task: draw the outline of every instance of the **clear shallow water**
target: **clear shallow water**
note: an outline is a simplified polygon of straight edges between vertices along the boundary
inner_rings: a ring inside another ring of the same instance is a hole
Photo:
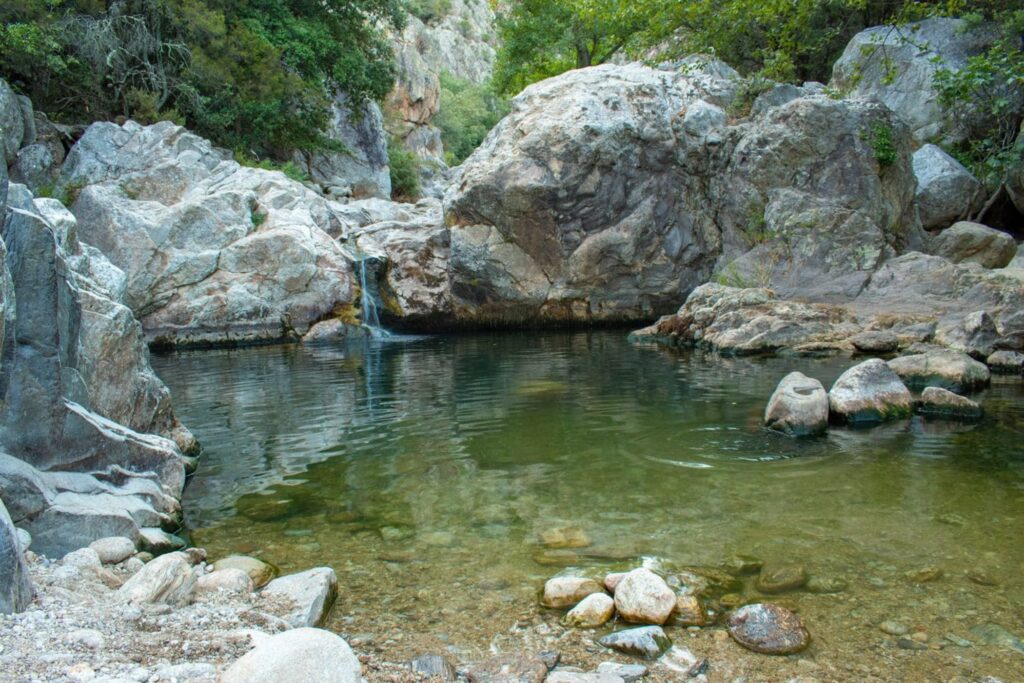
[[[193,541],[216,557],[233,552],[253,553],[290,572],[326,563],[338,571],[342,592],[330,626],[394,658],[446,647],[458,660],[469,661],[488,651],[552,642],[585,664],[592,635],[568,632],[534,603],[542,582],[568,564],[596,573],[635,566],[646,556],[681,565],[717,566],[736,553],[805,565],[812,576],[843,579],[849,587],[835,596],[796,592],[781,598],[800,611],[817,641],[806,656],[879,680],[933,679],[984,674],[1024,681],[1024,655],[971,635],[970,628],[993,621],[1017,635],[1024,634],[1020,603],[1024,593],[1024,387],[1019,379],[999,380],[980,397],[988,415],[978,426],[914,420],[863,430],[833,429],[826,437],[798,442],[760,429],[765,401],[783,375],[796,368],[829,384],[854,361],[847,359],[737,359],[630,346],[621,332],[425,337],[403,343],[324,348],[280,347],[184,353],[154,357],[153,365],[172,390],[179,416],[205,446],[202,465],[187,489],[184,506]],[[696,650],[728,657],[741,672],[786,678],[789,661],[744,654],[733,644],[679,632]],[[972,640],[973,645],[920,653],[901,650],[874,625],[887,618],[927,631],[934,644],[949,632]],[[545,531],[563,526],[581,529],[590,542],[586,548],[551,550],[540,541]],[[913,584],[903,574],[927,566],[941,567],[945,576],[935,583]],[[988,573],[999,585],[982,587],[964,577],[968,571]]]

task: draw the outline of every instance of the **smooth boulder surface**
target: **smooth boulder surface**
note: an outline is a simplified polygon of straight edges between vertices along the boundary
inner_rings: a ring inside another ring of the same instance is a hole
[[[136,545],[131,539],[123,537],[106,537],[93,542],[88,546],[96,552],[100,560],[104,564],[117,564],[131,557],[136,551]]]
[[[189,558],[183,553],[178,552],[160,556],[150,561],[138,572],[129,579],[116,593],[117,599],[132,604],[164,603],[171,605],[185,604],[191,600],[196,581]]]
[[[623,619],[629,622],[647,624],[664,624],[676,606],[676,595],[661,577],[646,568],[639,568],[629,572],[616,586],[614,601],[616,610]]]
[[[776,655],[792,654],[805,649],[810,642],[810,635],[798,617],[787,609],[771,603],[759,603],[741,607],[733,612],[728,618],[728,631],[735,641],[747,649],[763,654]]]
[[[261,588],[268,584],[277,574],[277,570],[271,565],[255,558],[241,555],[233,555],[220,559],[213,563],[214,570],[236,569],[246,572],[253,582],[256,588]]]
[[[595,628],[603,625],[613,616],[615,609],[615,602],[611,597],[603,593],[595,593],[586,597],[568,612],[565,618],[565,623],[570,626],[585,628]]]
[[[1024,373],[1024,354],[1005,350],[1001,350],[993,353],[986,358],[986,363],[992,372],[1003,374],[1019,374]]]
[[[24,611],[33,599],[33,589],[17,533],[5,506],[0,499],[0,614],[7,614]]]
[[[319,567],[295,574],[285,576],[272,580],[262,591],[262,595],[283,599],[290,602],[293,607],[284,618],[294,628],[321,626],[328,616],[337,594],[337,578],[334,570],[326,567]]]
[[[350,261],[330,235],[341,232],[345,219],[335,204],[281,173],[240,166],[209,142],[167,121],[146,127],[130,121],[121,126],[110,123],[93,123],[70,152],[62,171],[60,187],[79,189],[72,209],[77,219],[79,237],[98,249],[127,275],[125,302],[141,321],[148,342],[164,345],[195,345],[299,338],[314,323],[353,302],[354,282]]]
[[[655,659],[667,650],[673,643],[660,626],[645,626],[616,631],[600,638],[598,642],[603,646],[626,654]]]
[[[932,252],[955,263],[977,263],[986,268],[1002,268],[1010,263],[1017,253],[1017,244],[1011,235],[984,225],[967,221],[960,221],[938,234],[932,241]]]
[[[916,139],[925,142],[959,142],[969,135],[980,131],[988,123],[984,111],[979,111],[959,122],[941,105],[934,79],[936,72],[942,68],[956,71],[964,67],[970,57],[981,53],[996,39],[997,33],[991,25],[971,26],[963,19],[934,18],[895,26],[879,26],[866,29],[853,37],[833,67],[832,85],[849,97],[882,102],[906,121]]]
[[[917,230],[909,147],[899,142],[896,162],[881,176],[873,151],[859,132],[876,125],[902,127],[883,107],[808,94],[767,110],[745,123],[731,125],[725,112],[736,93],[735,80],[716,69],[664,71],[629,63],[576,70],[530,86],[514,100],[513,109],[462,167],[445,197],[445,223],[450,226],[452,295],[457,320],[506,325],[524,320],[569,321],[630,320],[668,312],[682,303],[682,296],[723,266],[723,274],[768,284],[784,294],[813,288],[820,297],[850,296],[862,287],[872,269],[895,252],[898,242]]]
[[[903,381],[906,385],[916,390],[922,390],[928,387],[938,387],[959,393],[968,393],[988,385],[990,381],[990,371],[984,364],[961,352],[946,350],[937,350],[897,357],[888,361],[888,365]]]
[[[983,199],[981,184],[965,167],[935,144],[925,144],[913,154],[913,168],[917,181],[917,188],[915,196],[922,227],[927,230],[943,229],[972,212]]]
[[[885,362],[879,359],[869,359],[847,370],[836,380],[829,392],[830,413],[838,420],[852,424],[877,422],[910,416],[912,408],[912,399],[909,391],[900,378]]]
[[[765,411],[764,422],[767,428],[795,436],[802,436],[816,434],[826,431],[828,424],[829,406],[828,395],[820,381],[810,378],[798,372],[793,372],[782,379],[769,400]]]
[[[549,579],[545,584],[541,600],[542,606],[550,608],[561,608],[572,607],[589,595],[604,592],[601,584],[590,578],[571,576],[559,576]]]
[[[360,662],[344,639],[327,631],[314,628],[296,628],[267,638],[225,670],[219,679],[220,683],[252,683],[256,681],[279,681],[291,683],[358,683],[362,680]]]
[[[195,588],[197,594],[215,594],[226,593],[247,596],[255,589],[252,578],[243,569],[227,568],[214,571],[200,576],[197,580]]]
[[[898,335],[890,330],[873,330],[860,333],[850,338],[851,344],[859,351],[865,353],[890,353],[898,349],[900,341]]]
[[[768,565],[762,568],[755,585],[759,592],[767,594],[776,594],[797,589],[807,584],[808,576],[806,570],[802,565],[795,565],[781,564],[779,565]]]
[[[939,387],[928,387],[922,392],[918,408],[919,412],[927,416],[959,418],[959,419],[972,420],[980,419],[983,413],[982,409],[978,403],[960,395]]]

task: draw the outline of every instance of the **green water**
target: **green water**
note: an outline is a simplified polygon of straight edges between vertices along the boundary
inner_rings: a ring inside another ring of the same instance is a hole
[[[1020,379],[1000,379],[978,397],[988,413],[978,425],[916,419],[865,430],[832,429],[826,437],[801,441],[766,432],[759,426],[765,402],[780,378],[795,368],[830,385],[852,359],[741,359],[630,346],[621,332],[429,337],[400,343],[328,348],[279,347],[157,355],[153,366],[172,389],[178,414],[204,444],[204,461],[186,491],[184,507],[192,540],[216,557],[236,551],[256,555],[288,572],[328,564],[338,572],[342,592],[330,625],[367,650],[398,660],[430,650],[445,650],[459,662],[496,650],[553,642],[580,665],[597,656],[588,634],[566,633],[554,614],[537,608],[535,595],[546,579],[568,565],[596,574],[647,563],[716,566],[737,553],[804,565],[812,577],[842,580],[848,587],[839,594],[790,593],[780,598],[801,613],[817,641],[806,656],[880,680],[946,680],[983,673],[1024,681],[1024,655],[972,635],[970,628],[990,622],[1023,635],[1024,550],[1024,388]],[[680,631],[696,651],[733,658],[739,672],[785,677],[790,661],[744,654],[734,644]],[[944,648],[922,653],[902,650],[875,626],[884,619],[901,620]],[[556,526],[583,533],[585,548],[552,550],[540,538]],[[933,565],[944,571],[940,581],[916,585],[904,573]],[[973,641],[970,647],[955,647],[942,639],[947,632]],[[998,585],[985,587],[965,577],[982,571]],[[749,580],[742,593],[758,596]]]

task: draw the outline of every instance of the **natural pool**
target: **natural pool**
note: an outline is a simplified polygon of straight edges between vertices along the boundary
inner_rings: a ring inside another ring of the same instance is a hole
[[[789,659],[753,655],[711,630],[667,629],[677,643],[710,660],[710,680],[782,680],[802,676],[818,680],[1024,680],[1024,611],[1024,533],[1024,382],[999,378],[980,397],[987,416],[979,425],[913,420],[866,430],[833,429],[826,437],[799,442],[761,429],[763,407],[781,376],[796,368],[828,385],[854,361],[848,358],[741,359],[630,346],[621,331],[427,337],[396,342],[313,348],[291,346],[155,355],[152,365],[172,389],[178,414],[204,444],[204,460],[186,492],[184,506],[192,540],[216,557],[238,551],[260,557],[288,572],[328,564],[339,573],[340,597],[329,626],[350,638],[357,649],[397,661],[429,651],[441,651],[462,664],[493,652],[547,646],[583,668],[614,656],[592,645],[596,633],[562,628],[556,614],[535,605],[542,582],[569,564],[597,574],[640,564],[718,566],[736,554],[803,564],[812,577],[846,585],[839,593],[792,592],[772,599],[797,609],[815,639],[809,651]],[[927,634],[926,650],[905,650],[877,626],[888,619]],[[548,548],[540,541],[555,527],[568,527],[588,545],[577,549]],[[942,578],[919,584],[905,575],[927,567],[942,569]],[[742,593],[758,595],[748,579]]]

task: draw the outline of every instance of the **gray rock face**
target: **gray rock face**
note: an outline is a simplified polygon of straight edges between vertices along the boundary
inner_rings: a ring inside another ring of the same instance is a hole
[[[771,353],[781,349],[816,343],[838,342],[858,329],[850,315],[841,308],[825,305],[804,304],[780,300],[770,290],[757,288],[742,289],[709,283],[695,289],[677,314],[664,317],[652,326],[633,332],[630,338],[637,342],[655,342],[681,346],[696,345],[723,352],[744,355]]]
[[[970,420],[980,419],[983,413],[982,408],[975,402],[945,389],[937,387],[927,387],[922,393],[918,408],[919,412],[927,416],[947,417]]]
[[[105,536],[124,536],[136,541],[140,526],[175,525],[180,514],[178,500],[184,481],[186,463],[180,448],[196,449],[194,437],[175,419],[166,387],[153,375],[139,325],[95,274],[113,270],[103,257],[78,243],[73,218],[45,201],[36,202],[22,185],[10,186],[9,211],[2,233],[5,250],[0,276],[5,322],[0,389],[4,405],[0,417],[0,447],[13,457],[0,456],[0,492],[18,502],[11,511],[16,523],[23,524],[32,534],[34,551],[57,555]]]
[[[1017,254],[1017,244],[1011,235],[980,224],[961,220],[937,235],[932,241],[932,251],[937,255],[942,256],[955,263],[977,263],[987,268],[1002,268],[1008,265]]]
[[[337,591],[337,578],[333,569],[322,567],[274,579],[261,591],[265,595],[280,598],[291,602],[294,607],[285,618],[294,628],[323,625],[334,602]]]
[[[23,112],[18,98],[8,84],[0,78],[0,142],[6,166],[14,164],[17,159],[17,154],[24,142],[26,130]]]
[[[922,390],[927,387],[938,387],[959,393],[967,393],[987,386],[990,380],[990,372],[985,365],[960,352],[945,350],[901,356],[888,361],[888,365],[902,380],[906,385],[918,390]]]
[[[792,372],[782,379],[767,403],[764,419],[765,425],[771,429],[795,436],[813,435],[824,432],[828,425],[829,406],[828,395],[820,381],[806,376],[798,372]]]
[[[223,683],[249,683],[253,681],[287,681],[295,683],[359,683],[361,679],[361,665],[349,646],[342,638],[325,630],[310,628],[299,628],[274,635],[262,641],[253,649],[225,670],[219,680]]]
[[[0,501],[0,614],[9,614],[22,611],[27,608],[33,597],[33,590],[18,537],[8,512],[1,499]]]
[[[391,186],[388,162],[388,142],[380,109],[376,103],[372,102],[362,105],[357,114],[353,109],[346,94],[338,93],[331,104],[331,120],[326,133],[328,138],[344,145],[346,152],[326,152],[296,153],[294,159],[308,174],[311,180],[326,188],[336,187],[349,189],[348,195],[357,198],[373,197],[390,198]]]
[[[913,154],[913,168],[917,181],[917,188],[915,196],[922,227],[927,230],[946,228],[960,218],[967,215],[983,201],[981,183],[961,164],[935,144],[925,144]]]
[[[139,317],[149,342],[168,345],[223,343],[299,338],[313,323],[351,302],[354,291],[350,263],[328,233],[338,234],[343,224],[332,203],[280,173],[238,166],[208,142],[168,122],[146,127],[130,122],[121,127],[106,123],[93,124],[70,152],[60,180],[64,187],[82,187],[73,208],[81,238],[99,249],[127,275],[125,301]]]
[[[993,319],[986,311],[976,311],[963,316],[951,316],[941,320],[937,326],[935,334],[935,341],[955,351],[966,353],[975,358],[983,360],[992,353],[999,338],[999,332]]]
[[[909,416],[912,408],[912,401],[910,393],[897,374],[881,359],[870,359],[851,368],[838,377],[829,392],[830,411],[837,419],[850,423],[868,423],[900,418]]]
[[[895,333],[890,330],[873,330],[860,333],[850,338],[850,341],[857,350],[866,353],[890,353],[896,350],[899,346],[899,338]]]
[[[882,102],[906,121],[917,139],[924,142],[940,141],[955,142],[962,140],[986,122],[982,113],[974,120],[959,124],[951,119],[940,105],[933,78],[940,67],[956,71],[964,67],[969,57],[980,53],[992,43],[996,35],[989,25],[968,30],[965,20],[937,18],[900,26],[882,26],[870,28],[855,35],[833,67],[833,85],[850,96]]]
[[[531,86],[515,99],[513,110],[466,163],[445,198],[445,220],[451,229],[451,270],[453,302],[457,318],[484,323],[508,323],[524,319],[567,322],[638,319],[678,307],[685,293],[707,280],[716,269],[725,276],[767,284],[783,293],[806,290],[811,281],[820,298],[854,294],[881,260],[894,253],[896,242],[917,229],[909,148],[899,147],[896,161],[883,175],[862,132],[876,125],[900,126],[884,108],[865,103],[838,102],[817,94],[796,98],[740,125],[727,126],[728,81],[704,74],[659,71],[633,64],[577,70]]]

